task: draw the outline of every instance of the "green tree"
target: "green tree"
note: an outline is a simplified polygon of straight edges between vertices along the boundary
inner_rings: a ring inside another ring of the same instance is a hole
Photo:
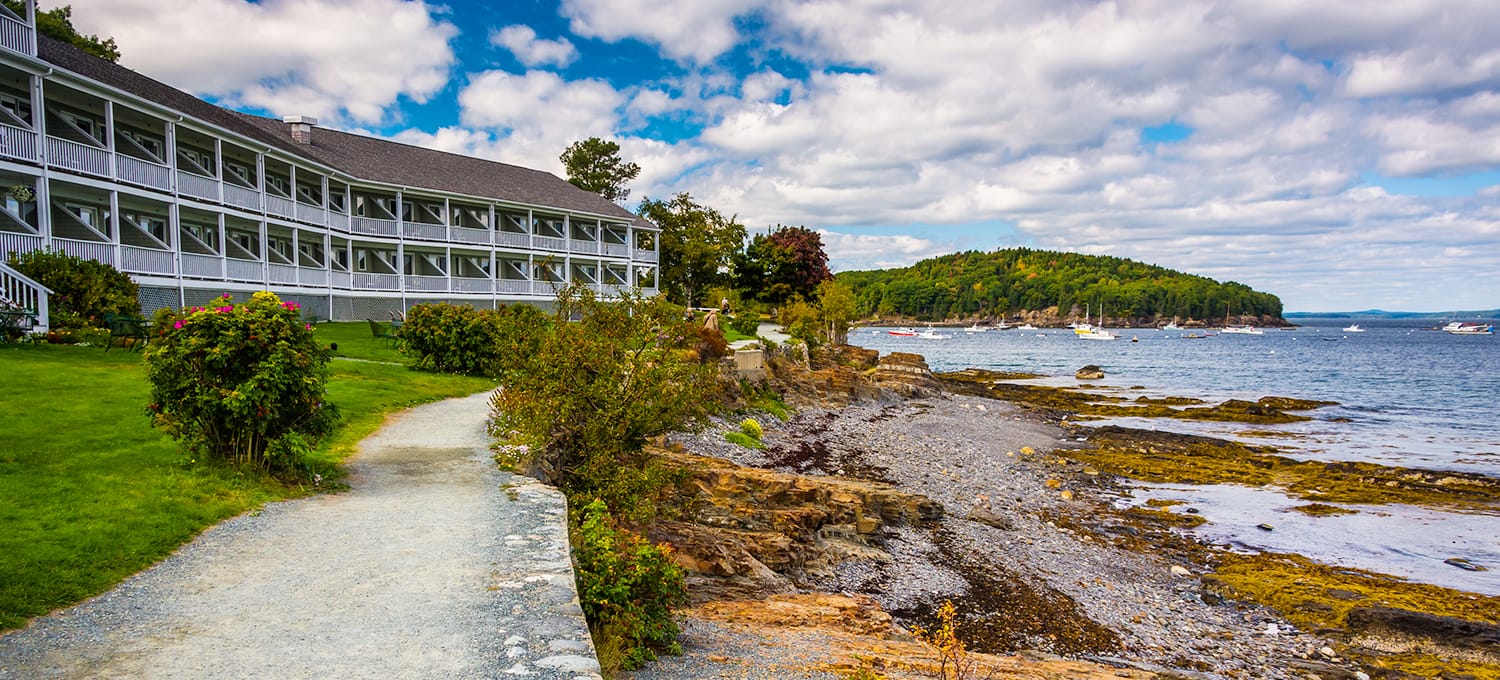
[[[98,36],[81,34],[74,27],[71,20],[72,10],[71,5],[64,6],[44,11],[38,9],[36,16],[37,28],[41,34],[73,45],[88,53],[111,62],[117,62],[120,56],[118,45],[112,37],[102,39]],[[25,4],[18,0],[0,0],[6,8],[20,17],[25,18]]]
[[[568,181],[579,188],[596,193],[612,201],[624,201],[631,191],[623,186],[638,176],[642,169],[636,163],[624,161],[619,155],[620,147],[616,142],[591,137],[585,140],[575,141],[559,157],[565,167]]]
[[[10,266],[52,290],[49,300],[50,327],[55,331],[105,326],[105,316],[110,313],[133,317],[139,315],[138,286],[128,275],[98,261],[77,257],[55,250],[37,250],[23,253],[12,252],[9,257]]]
[[[824,328],[825,336],[832,345],[847,344],[847,335],[851,324],[857,317],[857,307],[853,289],[835,279],[828,279],[819,284],[817,291],[817,305],[819,318]]]
[[[833,277],[827,266],[827,256],[823,249],[821,238],[815,231],[802,226],[790,227],[778,226],[765,235],[757,235],[733,260],[734,279],[736,286],[747,292],[748,296],[775,305],[780,305],[794,297],[813,298],[819,284]]]
[[[714,209],[695,202],[688,192],[681,192],[668,201],[643,199],[638,213],[661,228],[659,286],[672,302],[691,307],[699,306],[703,293],[712,287],[728,283],[727,268],[731,258],[742,247],[746,234],[745,227],[733,217],[726,217]]]

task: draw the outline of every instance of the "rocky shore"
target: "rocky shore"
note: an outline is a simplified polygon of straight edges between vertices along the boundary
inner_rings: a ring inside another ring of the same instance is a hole
[[[992,677],[1352,678],[1406,676],[1349,653],[1357,637],[1385,641],[1401,638],[1396,626],[1370,622],[1362,632],[1328,626],[1264,606],[1212,572],[1221,566],[1222,551],[1195,542],[1180,532],[1194,517],[1147,507],[1122,509],[1118,500],[1129,491],[1111,471],[1068,455],[1081,447],[1073,433],[1059,425],[1062,409],[1004,399],[937,381],[916,355],[891,355],[876,361],[872,353],[848,350],[836,361],[808,364],[800,356],[773,362],[772,383],[801,407],[785,423],[761,413],[764,449],[746,448],[724,440],[739,420],[727,419],[701,432],[673,435],[662,451],[690,475],[673,501],[678,513],[656,538],[672,541],[688,574],[693,606],[684,612],[684,656],[664,659],[635,674],[634,678],[842,678],[862,669],[888,677],[930,677],[939,659],[906,631],[934,627],[936,606],[953,602],[962,635]],[[1472,652],[1439,651],[1482,670],[1495,660],[1482,646],[1496,623],[1492,617],[1445,618],[1443,625],[1473,624]],[[1441,645],[1419,635],[1388,653],[1430,652]],[[1497,599],[1478,598],[1480,613]]]

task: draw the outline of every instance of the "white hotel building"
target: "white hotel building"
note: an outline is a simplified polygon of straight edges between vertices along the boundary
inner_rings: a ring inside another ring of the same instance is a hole
[[[202,303],[227,292],[242,300],[252,291],[270,289],[320,317],[342,320],[377,318],[420,302],[447,301],[479,307],[518,301],[547,302],[560,282],[581,281],[607,295],[621,287],[657,288],[657,227],[599,196],[545,172],[317,127],[311,118],[268,119],[224,109],[36,32],[33,0],[26,0],[28,16],[18,17],[0,8],[0,264],[8,252],[50,248],[111,264],[140,283],[143,311]]]

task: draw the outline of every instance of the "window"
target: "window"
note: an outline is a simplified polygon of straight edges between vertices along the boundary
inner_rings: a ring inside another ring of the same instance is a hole
[[[253,178],[254,173],[252,169],[245,165],[226,160],[225,166],[230,175],[240,180],[245,184],[252,187],[256,186],[256,182]]]
[[[197,167],[187,169],[194,170],[212,175],[214,163],[212,155],[207,152],[189,147],[179,146],[177,151],[181,157]]]
[[[131,141],[152,156],[154,160],[159,160],[163,158],[162,153],[163,141],[152,137],[144,133],[128,129],[119,129],[118,131],[120,136]]]
[[[97,228],[100,222],[99,217],[99,209],[95,207],[71,203],[64,203],[64,209],[71,214],[81,222],[88,226]]]
[[[30,126],[32,112],[30,102],[18,96],[7,93],[0,93],[0,108],[7,112],[18,121]]]
[[[276,175],[266,174],[266,182],[268,190],[272,190],[284,196],[288,196],[288,178]]]
[[[165,218],[139,214],[131,216],[132,220],[141,230],[146,232],[163,242],[167,242],[167,223]]]
[[[231,240],[248,252],[254,253],[258,250],[255,245],[257,239],[257,235],[245,232],[230,232],[229,236]]]
[[[60,114],[62,119],[75,127],[93,140],[99,143],[101,136],[99,132],[100,125],[93,119],[85,116],[65,112]]]
[[[367,251],[363,250],[356,250],[357,260],[357,271],[368,271],[367,260]]]
[[[187,223],[183,223],[182,228],[189,234],[210,247],[214,247],[217,239],[217,228],[204,225]]]

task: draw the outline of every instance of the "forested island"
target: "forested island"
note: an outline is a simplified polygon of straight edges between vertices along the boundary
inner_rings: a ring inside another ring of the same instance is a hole
[[[1237,320],[1252,318],[1263,324],[1283,322],[1280,298],[1235,282],[1224,282],[1122,258],[1019,248],[989,252],[969,251],[931,258],[900,269],[841,272],[835,278],[853,290],[859,314],[866,318],[904,317],[925,321],[968,319],[1022,319],[1035,323],[1053,323],[1083,316],[1086,306],[1097,319],[1101,306],[1108,318],[1144,324],[1169,321],[1220,320],[1232,314]]]

